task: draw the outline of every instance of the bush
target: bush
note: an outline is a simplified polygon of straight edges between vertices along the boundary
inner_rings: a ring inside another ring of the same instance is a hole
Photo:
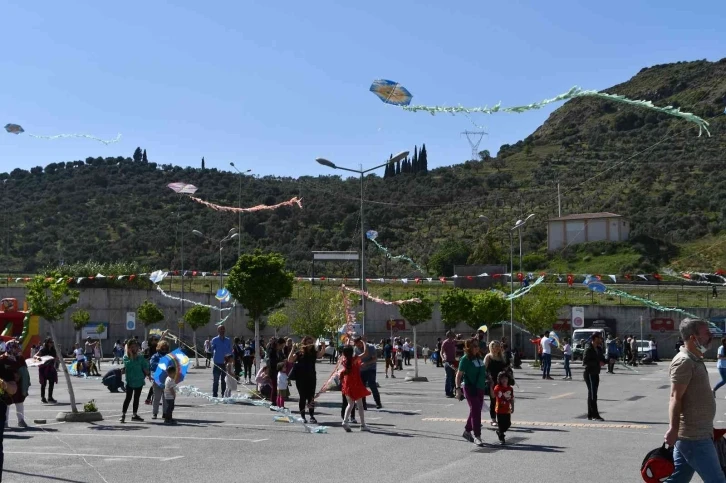
[[[545,255],[534,253],[523,256],[522,264],[524,269],[528,271],[531,271],[546,267],[548,263],[548,259]]]

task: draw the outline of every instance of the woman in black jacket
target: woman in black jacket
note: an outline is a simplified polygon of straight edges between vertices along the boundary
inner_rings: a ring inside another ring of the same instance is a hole
[[[591,338],[591,342],[587,345],[583,355],[584,377],[588,390],[588,420],[593,420],[604,421],[599,413],[597,405],[597,396],[599,384],[599,376],[601,368],[606,362],[603,352],[601,334],[595,333]]]

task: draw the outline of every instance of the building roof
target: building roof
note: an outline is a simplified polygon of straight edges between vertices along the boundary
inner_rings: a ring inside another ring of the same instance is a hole
[[[550,218],[549,221],[555,221],[578,220],[596,219],[605,218],[620,218],[623,216],[608,212],[598,212],[600,213],[595,213],[573,214],[560,217]]]

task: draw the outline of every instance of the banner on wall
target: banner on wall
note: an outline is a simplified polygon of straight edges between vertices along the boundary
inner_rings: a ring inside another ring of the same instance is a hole
[[[136,316],[135,312],[127,312],[126,317],[126,329],[130,331],[134,331],[136,328]]]
[[[82,328],[81,335],[83,340],[88,338],[95,339],[107,340],[108,336],[109,322],[92,322]],[[98,333],[98,327],[103,325],[104,329],[103,332]]]
[[[572,329],[584,328],[585,324],[584,317],[584,307],[580,307],[572,306]]]

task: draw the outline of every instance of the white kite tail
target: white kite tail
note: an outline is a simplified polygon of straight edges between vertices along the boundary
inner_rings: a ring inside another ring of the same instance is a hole
[[[121,138],[121,134],[118,134],[116,138],[110,140],[106,140],[102,139],[86,134],[63,134],[51,136],[47,136],[31,134],[27,134],[28,136],[39,139],[53,140],[57,139],[70,138],[84,138],[100,142],[107,145],[119,142]]]

